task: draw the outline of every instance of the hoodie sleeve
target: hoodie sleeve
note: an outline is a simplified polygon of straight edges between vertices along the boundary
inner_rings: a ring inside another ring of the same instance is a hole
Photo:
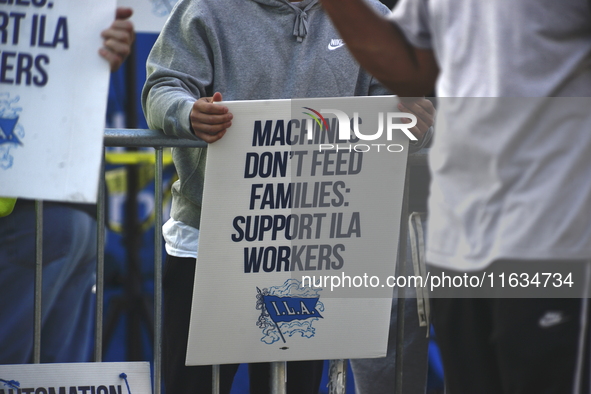
[[[211,95],[210,89],[213,79],[213,70],[212,53],[208,37],[212,36],[211,30],[204,22],[208,19],[203,16],[203,2],[192,0],[181,0],[176,6],[153,47],[147,61],[147,78],[142,93],[142,105],[149,128],[162,130],[167,134],[185,138],[197,139],[191,130],[190,123],[190,113],[194,102],[201,97]]]

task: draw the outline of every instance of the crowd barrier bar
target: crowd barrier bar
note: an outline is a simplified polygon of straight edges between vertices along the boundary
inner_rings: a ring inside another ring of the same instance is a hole
[[[168,136],[159,131],[142,129],[105,129],[104,147],[151,147],[155,149],[155,210],[154,267],[154,367],[153,386],[154,394],[161,394],[161,376],[162,356],[161,352],[162,324],[162,201],[163,189],[162,181],[163,163],[163,147],[206,147],[206,142]],[[97,300],[96,315],[94,361],[102,362],[102,355],[104,276],[105,212],[105,183],[100,181],[97,208],[97,243],[96,296]],[[36,227],[35,234],[36,240],[34,336],[33,363],[40,363],[41,335],[41,313],[43,218],[43,201],[39,200],[35,202],[36,212]],[[408,214],[409,170],[411,166],[426,165],[427,157],[426,150],[409,155],[404,193],[399,248],[398,270],[403,270],[406,253],[406,243]],[[402,374],[404,329],[404,294],[400,290],[399,295],[396,347],[397,353],[395,394],[402,394]],[[346,360],[330,360],[329,385],[330,394],[345,394],[347,364]],[[273,394],[285,394],[287,377],[285,362],[272,362],[270,386]],[[219,366],[214,366],[212,375],[213,383],[213,394],[219,394]],[[104,180],[104,163],[100,174]]]

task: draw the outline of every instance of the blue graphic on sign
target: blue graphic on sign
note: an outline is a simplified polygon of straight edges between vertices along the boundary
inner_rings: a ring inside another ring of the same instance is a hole
[[[20,97],[19,95],[12,99],[8,93],[0,93],[0,168],[7,169],[11,168],[13,164],[13,157],[11,154],[11,150],[16,147],[23,145],[22,140],[24,136],[24,130],[22,126],[18,124],[19,119],[19,115],[22,110],[23,109],[14,105],[19,101]]]
[[[257,288],[257,296],[256,310],[262,310],[256,325],[263,330],[262,342],[271,344],[281,340],[286,344],[286,336],[292,337],[296,335],[306,338],[315,337],[315,330],[312,323],[324,317],[319,313],[324,311],[324,305],[319,300],[319,292],[323,289],[303,288],[298,280],[288,279],[283,286],[273,287],[261,290]]]
[[[18,122],[18,117],[14,118],[0,118],[0,144],[12,143],[22,145],[22,144],[18,138],[15,134],[15,129]]]
[[[266,295],[264,299],[265,306],[271,318],[274,322],[289,322],[295,320],[304,320],[313,317],[323,317],[315,310],[319,297],[313,298],[289,297],[281,297]]]

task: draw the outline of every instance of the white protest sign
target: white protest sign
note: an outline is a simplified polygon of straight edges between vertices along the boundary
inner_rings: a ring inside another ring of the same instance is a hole
[[[0,394],[32,393],[39,394],[152,394],[149,362],[116,362],[114,363],[53,363],[9,365],[0,365]]]
[[[234,116],[232,126],[223,138],[208,147],[199,247],[187,356],[187,365],[372,357],[385,356],[390,316],[392,289],[387,283],[387,277],[394,276],[407,157],[408,138],[392,119],[398,99],[390,96],[352,98],[225,102]],[[337,141],[339,122],[358,131],[361,138]],[[308,131],[314,134],[308,141]]]
[[[174,6],[178,0],[117,0],[118,6],[131,7],[134,12],[131,19],[137,32],[154,33],[159,33],[164,25]]]
[[[4,196],[86,202],[96,202],[101,157],[109,76],[109,63],[98,55],[98,51],[102,44],[101,31],[109,27],[115,16],[115,0],[5,0],[0,11],[0,194]]]

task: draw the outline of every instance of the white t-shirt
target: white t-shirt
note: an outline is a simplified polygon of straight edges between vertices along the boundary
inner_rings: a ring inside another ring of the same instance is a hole
[[[190,258],[197,258],[198,252],[199,230],[193,227],[187,225],[182,222],[170,218],[162,227],[162,231],[165,242],[165,248],[168,254],[172,256]]]
[[[430,200],[427,261],[433,265],[461,270],[479,270],[498,259],[591,259],[591,98],[591,6],[589,0],[401,0],[391,16],[414,46],[433,50],[441,70],[436,86],[439,99],[438,117],[430,161],[432,180]]]

